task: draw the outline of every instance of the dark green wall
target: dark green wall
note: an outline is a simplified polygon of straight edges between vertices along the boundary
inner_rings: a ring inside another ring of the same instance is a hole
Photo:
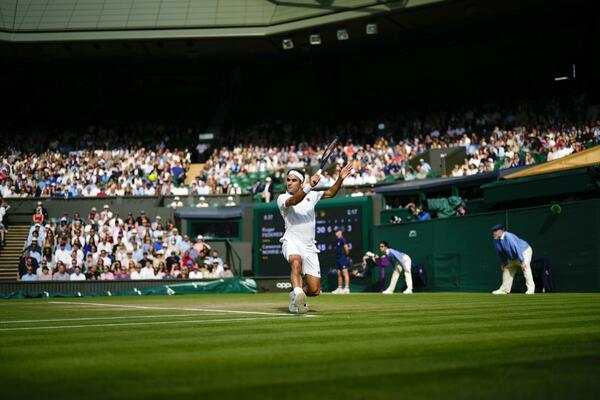
[[[392,247],[409,254],[414,263],[424,262],[429,275],[429,290],[444,291],[491,291],[500,285],[501,276],[498,259],[493,247],[490,227],[498,223],[504,223],[510,231],[527,241],[533,249],[533,257],[545,256],[549,257],[555,282],[559,291],[600,291],[600,200],[594,199],[562,204],[562,212],[557,215],[551,214],[549,206],[519,209],[469,216],[394,225],[389,224],[376,226],[373,233],[373,250],[381,239],[388,241]],[[524,287],[520,273],[515,283],[515,292]]]

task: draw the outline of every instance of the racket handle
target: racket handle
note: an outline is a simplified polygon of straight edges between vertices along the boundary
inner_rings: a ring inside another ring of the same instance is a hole
[[[322,169],[319,169],[316,173],[317,175],[321,175]]]

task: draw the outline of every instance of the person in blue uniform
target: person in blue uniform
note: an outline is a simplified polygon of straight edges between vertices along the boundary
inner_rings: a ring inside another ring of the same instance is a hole
[[[491,227],[495,248],[501,263],[500,268],[502,272],[502,283],[499,289],[491,293],[498,295],[503,295],[511,292],[514,277],[518,268],[522,270],[525,278],[527,290],[526,294],[531,295],[535,293],[535,286],[530,265],[533,251],[528,243],[514,234],[507,231],[502,223]]]
[[[387,289],[382,292],[384,294],[393,294],[401,273],[403,273],[405,278],[406,288],[403,292],[403,294],[413,294],[413,284],[411,272],[411,268],[412,260],[408,255],[397,250],[390,248],[389,244],[385,241],[380,241],[379,248],[382,255],[380,256],[376,255],[372,252],[368,252],[363,259],[365,261],[370,258],[377,262],[377,259],[386,257],[394,269],[392,275],[390,284]]]
[[[350,249],[350,245],[347,239],[343,236],[343,232],[340,230],[335,231],[336,239],[336,265],[338,277],[338,288],[331,293],[342,294],[350,294],[350,282],[349,269],[351,265],[349,257]],[[342,287],[342,283],[346,283],[344,287]]]

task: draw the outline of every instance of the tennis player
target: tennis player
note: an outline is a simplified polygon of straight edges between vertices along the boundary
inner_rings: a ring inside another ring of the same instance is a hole
[[[327,191],[312,190],[317,188],[321,177],[318,173],[309,178],[304,176],[300,171],[293,169],[288,171],[286,182],[287,191],[279,196],[277,200],[278,206],[285,223],[285,233],[281,239],[283,256],[291,265],[290,279],[293,290],[290,294],[290,300],[289,311],[293,313],[306,313],[308,309],[306,302],[306,296],[318,296],[320,292],[320,282],[321,276],[318,255],[319,251],[315,245],[315,205],[322,198],[330,198],[335,196],[339,190],[344,179],[351,173],[352,165],[348,164],[342,168],[336,181]],[[303,289],[303,274],[306,278],[306,285]]]

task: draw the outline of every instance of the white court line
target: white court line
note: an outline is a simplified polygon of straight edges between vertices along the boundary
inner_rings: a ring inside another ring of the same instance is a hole
[[[52,301],[47,304],[62,304],[92,305],[108,307],[141,309],[154,310],[165,310],[188,311],[216,312],[221,313],[239,314],[258,315],[285,316],[289,316],[292,314],[286,313],[256,312],[254,311],[241,311],[229,310],[213,309],[191,308],[166,307],[144,306],[123,305],[103,303],[81,302],[59,301]]]
[[[92,328],[105,327],[132,326],[150,325],[179,324],[189,324],[193,323],[202,324],[226,322],[235,321],[235,322],[244,321],[269,320],[277,319],[302,318],[311,317],[308,315],[298,315],[288,314],[285,316],[260,317],[216,319],[210,320],[170,321],[142,322],[98,324],[74,325],[52,326],[30,327],[4,328],[0,328],[0,331],[13,331],[36,330],[67,329],[76,329],[94,327]]]
[[[81,321],[104,320],[126,319],[147,318],[177,317],[186,317],[199,316],[196,312],[195,314],[174,314],[152,315],[131,316],[105,317],[98,317],[76,318],[54,319],[28,320],[9,320],[1,321],[0,319],[0,324],[27,323],[54,322]],[[210,316],[223,315],[221,314],[201,314],[204,316],[208,315]]]

